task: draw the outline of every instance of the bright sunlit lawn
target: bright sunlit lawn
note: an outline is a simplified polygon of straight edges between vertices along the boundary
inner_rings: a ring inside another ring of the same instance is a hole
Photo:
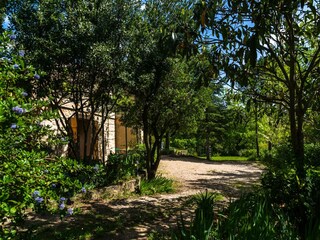
[[[247,161],[248,159],[247,157],[237,156],[215,156],[211,157],[211,160],[214,161]],[[206,157],[199,157],[202,159],[206,159]]]

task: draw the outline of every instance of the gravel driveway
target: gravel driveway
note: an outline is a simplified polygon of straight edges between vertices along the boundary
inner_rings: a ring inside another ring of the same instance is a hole
[[[128,209],[127,216],[133,213],[132,206],[137,210],[139,215],[147,218],[138,223],[137,221],[129,223],[127,228],[123,232],[118,234],[114,239],[131,240],[135,239],[144,240],[148,240],[147,236],[152,232],[158,232],[168,231],[178,223],[180,214],[186,219],[193,215],[194,206],[187,203],[189,196],[206,191],[204,190],[219,192],[228,200],[239,197],[244,191],[248,191],[252,186],[259,183],[259,179],[263,170],[257,163],[250,162],[228,161],[211,162],[189,157],[184,157],[178,158],[174,157],[164,156],[161,161],[159,168],[159,174],[175,180],[178,184],[177,192],[173,194],[163,194],[150,197],[141,197],[137,199],[127,199],[114,205],[114,209]],[[155,216],[151,219],[146,217],[151,211]]]
[[[179,183],[178,195],[183,196],[192,195],[206,190],[211,191],[216,191],[221,193],[227,197],[238,197],[241,192],[252,185],[257,183],[263,170],[258,164],[252,162],[230,161],[225,161],[213,162],[187,157],[180,158],[168,157],[164,157],[160,164],[159,170],[160,174],[173,179]]]
[[[166,177],[174,179],[177,184],[177,192],[170,194],[161,194],[153,196],[139,197],[133,197],[121,199],[111,199],[98,194],[98,198],[83,200],[79,206],[81,209],[80,213],[61,221],[56,215],[44,216],[38,215],[34,216],[30,216],[29,227],[41,225],[50,227],[47,232],[53,233],[61,228],[65,234],[68,229],[77,229],[77,234],[82,235],[86,232],[92,233],[92,238],[85,239],[130,240],[147,240],[151,233],[156,234],[167,233],[176,227],[181,215],[188,222],[193,215],[195,206],[190,200],[190,196],[207,190],[219,192],[224,196],[226,201],[216,203],[217,208],[223,207],[230,199],[239,197],[241,193],[248,190],[254,184],[258,184],[260,176],[263,170],[256,163],[250,162],[211,162],[189,157],[184,157],[176,158],[164,156],[161,161],[159,168],[159,174]],[[161,239],[158,234],[153,239]]]

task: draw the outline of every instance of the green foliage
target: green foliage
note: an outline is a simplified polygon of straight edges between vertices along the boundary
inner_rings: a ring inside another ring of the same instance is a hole
[[[265,163],[270,169],[283,170],[289,169],[294,167],[293,164],[294,154],[291,146],[290,143],[286,142],[278,145],[275,147],[270,151],[263,151],[261,155],[261,161]]]
[[[244,150],[240,150],[239,153],[240,156],[246,157],[250,160],[256,160],[257,158],[257,153],[256,149],[242,149]]]
[[[186,139],[174,138],[174,139],[171,143],[171,147],[176,148],[180,150],[187,150],[189,154],[190,153],[195,153],[196,151],[197,144],[197,140],[194,138]]]
[[[261,161],[263,161],[269,168],[278,169],[283,169],[292,168],[294,167],[293,163],[294,155],[291,144],[289,143],[283,143],[276,146],[270,151],[264,151],[261,156]],[[319,160],[320,152],[320,144],[318,143],[309,143],[311,144],[306,144],[304,145],[305,149],[304,153],[305,161],[305,166],[308,167],[316,167],[320,166],[320,158]]]
[[[215,156],[211,157],[211,160],[214,161],[247,161],[248,159],[247,157],[231,156]]]
[[[160,176],[156,176],[154,179],[150,180],[148,180],[142,179],[140,185],[140,194],[143,195],[152,195],[158,193],[170,193],[174,191],[173,182],[173,180]]]
[[[306,164],[315,167],[320,167],[320,143],[312,143],[310,144],[305,144],[305,154]]]
[[[0,238],[6,239],[15,237],[17,229],[23,220],[27,208],[39,213],[50,211],[58,213],[63,217],[73,214],[73,209],[67,208],[65,203],[69,202],[71,197],[78,193],[83,192],[88,188],[104,185],[106,181],[106,174],[102,165],[90,166],[85,166],[73,160],[54,158],[46,159],[52,152],[53,144],[65,141],[54,137],[47,124],[54,115],[48,109],[46,101],[35,98],[34,92],[42,78],[33,67],[25,63],[25,52],[16,45],[14,34],[4,33],[0,38],[0,139],[0,217],[1,221]]]
[[[214,233],[213,229],[214,223],[214,205],[217,195],[213,193],[210,193],[206,192],[195,196],[194,199],[196,206],[195,215],[189,228],[186,225],[182,217],[179,224],[179,232],[173,236],[173,239],[188,240],[205,240],[214,239]]]
[[[31,193],[35,190],[36,186],[44,185],[43,174],[44,157],[48,154],[47,150],[50,149],[50,145],[51,140],[48,136],[49,128],[43,124],[43,121],[51,117],[50,112],[46,110],[47,103],[45,101],[33,98],[33,88],[37,81],[40,77],[35,69],[31,66],[26,64],[24,60],[25,52],[15,44],[16,35],[5,32],[0,38],[0,127],[0,200],[1,204],[0,209],[0,215],[1,223],[0,236],[7,238],[13,237],[16,232],[16,226],[22,220],[24,210],[28,207],[33,206],[37,209],[42,209],[41,204],[46,200],[40,197],[38,199],[32,198]]]
[[[298,179],[296,172],[292,169],[288,169],[286,170],[268,170],[264,175],[262,179],[262,186],[266,194],[270,199],[271,203],[281,207],[285,214],[289,217],[290,221],[296,228],[301,237],[306,237],[310,234],[313,234],[317,231],[319,231],[319,217],[316,213],[320,208],[320,177],[320,173],[311,169],[307,171],[306,179]]]
[[[34,93],[41,97],[50,96],[50,105],[59,112],[60,118],[55,122],[60,133],[69,137],[69,152],[73,158],[82,159],[90,163],[93,159],[96,145],[90,143],[95,143],[102,133],[107,120],[117,104],[122,100],[126,99],[128,95],[123,92],[123,86],[130,82],[131,66],[128,65],[128,57],[133,50],[129,44],[132,40],[132,25],[134,25],[140,4],[125,0],[115,0],[111,2],[106,0],[82,1],[78,0],[72,1],[56,0],[58,1],[45,0],[40,3],[36,0],[16,1],[10,5],[12,13],[8,16],[16,32],[18,41],[23,45],[33,65],[46,72]],[[77,137],[73,136],[70,121],[70,112],[77,122],[82,122],[82,131],[86,137],[82,137],[88,147],[79,147],[80,142],[76,141]],[[101,141],[102,148],[106,148],[105,141]],[[66,105],[74,111],[66,111]],[[102,160],[107,160],[105,154]]]
[[[131,151],[126,155],[127,154],[111,154],[108,156],[108,160],[106,168],[107,170],[107,177],[109,182],[116,182],[120,180],[128,179],[137,175],[137,171],[143,169],[144,165],[144,159],[140,154],[139,152]]]
[[[262,193],[256,192],[258,193],[250,193],[231,203],[227,210],[223,213],[224,217],[219,224],[218,233],[220,239],[271,239],[296,239],[295,229],[285,214],[279,206],[273,205],[270,199]]]

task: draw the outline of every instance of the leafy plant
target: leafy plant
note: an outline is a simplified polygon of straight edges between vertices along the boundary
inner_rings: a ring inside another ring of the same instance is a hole
[[[305,156],[306,162],[307,164],[312,166],[319,167],[320,165],[320,143],[313,143],[311,144],[305,144]]]
[[[139,170],[142,169],[143,163],[143,158],[140,154],[133,151],[132,151],[127,154],[113,154],[109,155],[107,164],[106,168],[107,172],[107,177],[109,182],[118,182],[116,181],[127,179],[131,177],[136,176]]]
[[[262,179],[262,186],[265,193],[269,198],[273,205],[281,207],[284,213],[288,216],[290,221],[296,228],[301,237],[305,237],[316,234],[319,229],[319,216],[315,213],[319,211],[320,207],[320,196],[319,192],[320,180],[320,175],[316,170],[312,169],[307,170],[305,179],[298,179],[295,169],[291,169],[278,171],[270,169],[264,175]]]
[[[169,193],[174,191],[173,182],[173,180],[169,179],[166,178],[161,176],[158,176],[151,180],[148,180],[142,179],[140,185],[140,194],[143,195],[152,195],[158,193]]]
[[[9,238],[16,236],[16,228],[23,218],[23,212],[28,207],[33,207],[37,210],[42,210],[47,200],[44,196],[32,196],[32,194],[38,187],[46,184],[43,178],[44,172],[44,158],[47,156],[51,141],[50,134],[50,129],[44,124],[44,120],[52,118],[54,116],[51,112],[47,110],[47,102],[43,100],[35,99],[33,95],[33,91],[41,77],[37,71],[31,66],[25,63],[25,52],[16,45],[15,40],[15,35],[5,32],[0,37],[0,147],[0,216],[1,222],[0,237]]]
[[[187,227],[185,222],[182,217],[179,224],[179,230],[178,234],[174,235],[172,239],[191,240],[205,240],[214,239],[215,231],[213,231],[214,221],[214,206],[215,200],[217,195],[214,193],[210,193],[206,192],[198,195],[194,198],[197,207],[195,211],[195,216],[189,228]]]
[[[292,239],[296,239],[296,235],[294,227],[280,207],[272,205],[270,199],[264,194],[259,192],[255,192],[243,196],[239,199],[230,204],[230,205],[223,214],[218,227],[218,234],[221,239]]]

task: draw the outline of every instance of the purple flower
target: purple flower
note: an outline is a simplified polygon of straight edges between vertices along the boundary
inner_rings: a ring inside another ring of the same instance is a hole
[[[66,198],[65,197],[61,197],[60,200],[62,202],[66,201]]]
[[[17,114],[22,114],[26,112],[26,110],[18,106],[14,107],[13,106],[12,111],[15,112]]]
[[[16,129],[18,127],[16,123],[12,123],[10,128],[12,129]]]
[[[10,34],[10,40],[15,40],[16,39],[16,35],[12,34],[11,36]]]
[[[84,187],[82,187],[81,191],[82,193],[86,193],[86,188]]]
[[[52,188],[56,188],[56,184],[54,183],[50,186],[52,186]]]
[[[34,75],[34,79],[39,80],[40,79],[40,75],[36,74]]]
[[[65,208],[65,204],[64,203],[60,203],[62,204],[59,204],[59,209],[62,210]]]
[[[19,69],[19,65],[18,64],[14,64],[13,67],[15,69]]]
[[[35,200],[38,204],[41,204],[42,203],[44,199],[41,197],[36,197]]]
[[[35,198],[40,196],[40,191],[36,190],[35,190],[32,195],[34,199]]]
[[[67,215],[72,215],[73,214],[73,210],[74,209],[70,208],[68,209],[67,210]]]
[[[19,50],[19,55],[20,57],[24,57],[25,55],[25,51],[23,50]]]
[[[27,97],[28,95],[28,93],[26,92],[22,92],[22,96]]]

